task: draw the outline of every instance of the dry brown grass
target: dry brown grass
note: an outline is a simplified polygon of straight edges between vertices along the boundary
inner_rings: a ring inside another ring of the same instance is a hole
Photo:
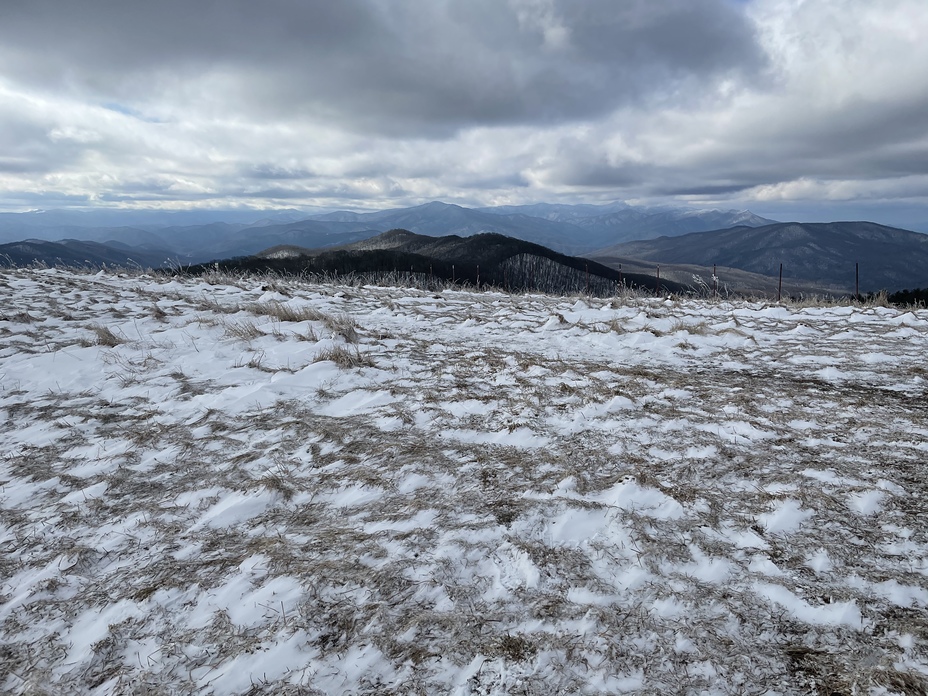
[[[884,340],[877,327],[871,349],[896,353],[900,364],[881,363],[830,382],[816,368],[787,362],[800,353],[839,350],[820,324],[821,336],[782,337],[784,325],[746,319],[741,337],[766,336],[745,348],[692,357],[681,350],[666,364],[649,348],[615,356],[597,348],[609,319],[575,326],[577,344],[544,347],[530,330],[571,311],[568,300],[499,295],[454,296],[435,314],[481,324],[450,345],[430,325],[416,324],[417,300],[434,310],[435,294],[360,288],[349,297],[332,288],[311,289],[330,315],[364,317],[364,351],[338,339],[316,357],[344,368],[393,362],[394,371],[341,373],[272,404],[227,408],[228,373],[214,373],[201,362],[184,367],[184,356],[217,343],[231,362],[273,372],[266,355],[223,342],[222,320],[284,340],[339,335],[327,318],[301,319],[312,323],[280,330],[290,319],[273,309],[238,317],[206,312],[216,324],[196,324],[196,294],[181,287],[166,308],[171,322],[161,322],[149,309],[152,298],[112,292],[127,318],[110,326],[137,321],[147,343],[134,338],[118,350],[92,351],[106,372],[106,390],[18,389],[15,377],[0,390],[0,406],[11,422],[44,428],[40,446],[14,427],[3,431],[2,494],[32,489],[17,505],[0,505],[0,689],[11,693],[194,693],[249,663],[256,671],[237,693],[315,693],[305,684],[320,675],[345,674],[343,693],[448,693],[451,679],[472,662],[476,670],[463,689],[478,693],[605,693],[622,691],[604,680],[616,675],[641,680],[640,693],[925,694],[925,605],[914,595],[909,607],[879,595],[878,585],[891,579],[918,592],[925,583],[924,476],[921,475],[928,429],[914,377],[925,375],[909,346]],[[756,593],[758,583],[783,586],[818,613],[834,602],[855,601],[866,623],[861,630],[808,621]],[[69,342],[50,321],[4,337],[12,345],[60,342],[67,347],[86,323],[112,319],[106,302],[58,299],[59,309],[75,316]],[[232,579],[258,592],[270,581],[294,586],[286,608],[280,594],[250,605],[248,619],[213,603]],[[76,625],[127,599],[139,614],[99,628],[84,657],[68,657]],[[269,502],[253,518],[203,525],[204,517],[233,493]],[[355,389],[388,390],[395,401],[351,416],[325,407]],[[791,498],[813,513],[795,532],[776,532],[761,517]],[[261,657],[297,638],[303,658],[291,671],[265,677]],[[858,515],[848,498],[886,485],[879,514]],[[691,313],[671,330],[718,337],[717,315],[702,328]],[[648,498],[661,494],[681,505],[679,518],[648,511]],[[719,579],[699,576],[699,557],[715,559],[731,568]],[[352,673],[344,668],[357,650],[379,651],[377,659]],[[807,565],[807,556],[826,550],[835,568],[819,573]],[[643,490],[622,504],[603,496],[623,484]],[[548,439],[538,448],[517,442],[523,427]],[[526,332],[506,325],[507,315],[529,314]],[[39,293],[19,310],[46,317]],[[302,300],[311,293],[281,280],[277,289]],[[651,307],[653,323],[688,309]],[[395,304],[382,326],[378,292]],[[631,406],[605,411],[614,395],[629,398]],[[235,306],[228,288],[216,288],[224,307]],[[172,332],[157,348],[146,332]],[[51,577],[29,587],[19,585],[53,568]],[[809,468],[831,476],[825,483],[802,473]],[[375,337],[393,330],[390,352]],[[294,354],[312,356],[313,346],[294,344]],[[780,574],[768,577],[759,562],[775,564]],[[883,387],[906,383],[911,394]],[[266,380],[260,373],[243,374],[250,381]]]
[[[92,332],[95,338],[92,341],[92,345],[110,347],[114,347],[126,343],[128,339],[123,335],[119,335],[107,326],[99,324],[93,324],[88,327]]]
[[[242,309],[258,316],[269,316],[283,322],[293,322],[316,321],[325,322],[331,319],[329,315],[309,305],[301,305],[297,306],[277,301],[260,303],[252,303],[245,305]]]
[[[321,351],[315,355],[313,362],[332,361],[340,367],[346,369],[365,367],[372,367],[376,365],[371,358],[361,353],[357,348],[353,349],[341,346],[332,346]]]
[[[227,337],[245,341],[248,341],[259,338],[265,335],[253,320],[241,320],[239,321],[226,321],[222,322],[224,332]]]

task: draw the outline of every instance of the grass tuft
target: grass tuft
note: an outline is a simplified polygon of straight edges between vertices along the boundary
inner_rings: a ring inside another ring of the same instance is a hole
[[[354,319],[345,314],[336,316],[329,316],[324,322],[327,327],[335,334],[342,337],[345,341],[351,344],[357,343],[359,339],[359,335],[357,330],[358,326]]]
[[[253,303],[243,306],[245,310],[258,316],[269,316],[283,322],[319,321],[324,322],[330,321],[331,317],[325,313],[309,305],[295,306],[276,301],[261,303]]]
[[[93,333],[95,337],[93,341],[94,345],[110,347],[114,347],[126,343],[127,339],[114,333],[109,327],[98,324],[92,324],[89,328]]]
[[[325,349],[316,354],[314,362],[332,361],[342,368],[347,369],[362,367],[373,367],[374,363],[372,359],[365,355],[361,354],[357,347],[353,350],[342,346],[334,346]]]
[[[224,332],[227,337],[247,341],[262,337],[264,334],[254,321],[248,320],[223,322]]]

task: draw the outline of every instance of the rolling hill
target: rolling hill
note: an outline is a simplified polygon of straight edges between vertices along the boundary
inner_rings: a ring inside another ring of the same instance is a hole
[[[656,278],[647,274],[621,274],[614,269],[595,261],[565,255],[540,245],[497,234],[480,234],[467,237],[452,235],[433,237],[398,229],[359,242],[329,249],[308,249],[290,246],[273,247],[257,255],[218,262],[218,268],[227,270],[270,271],[298,274],[341,275],[372,275],[383,281],[416,277],[486,286],[556,293],[587,293],[599,295],[614,295],[619,285],[656,289]],[[674,282],[663,282],[662,291],[679,292],[686,290],[684,285]],[[193,272],[215,268],[217,263],[188,269]]]
[[[769,276],[777,276],[782,262],[784,277],[843,287],[847,291],[854,291],[855,264],[860,263],[860,288],[861,292],[928,286],[928,235],[866,222],[836,222],[832,223],[778,223],[754,228],[742,226],[727,229],[614,245],[590,255],[600,261],[617,256],[661,263],[692,264],[709,267],[715,264]]]
[[[133,247],[117,242],[106,244],[88,241],[66,240],[55,242],[40,240],[24,240],[24,241],[0,245],[0,267],[22,267],[37,264],[43,264],[51,266],[88,267],[98,268],[104,266],[124,267],[129,266],[158,268],[177,265],[177,261],[170,251],[141,247]]]

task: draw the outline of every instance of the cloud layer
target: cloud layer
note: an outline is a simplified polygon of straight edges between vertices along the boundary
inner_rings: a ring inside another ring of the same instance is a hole
[[[6,5],[0,28],[0,205],[34,207],[75,204],[151,206],[386,206],[438,198],[466,203],[624,199],[760,207],[769,212],[819,201],[906,205],[916,211],[928,201],[928,71],[928,11],[922,0],[748,0],[467,0],[298,0],[131,3],[103,0],[72,3],[33,0]]]

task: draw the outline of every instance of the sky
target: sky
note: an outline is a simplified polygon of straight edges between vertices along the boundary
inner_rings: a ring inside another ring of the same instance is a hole
[[[144,3],[119,0],[0,0],[0,210],[106,207],[182,209],[383,209],[439,200],[469,206],[544,202],[601,203],[622,200],[635,204],[748,209],[770,218],[812,221],[864,219],[928,231],[928,4],[923,0],[310,0],[162,0]]]

